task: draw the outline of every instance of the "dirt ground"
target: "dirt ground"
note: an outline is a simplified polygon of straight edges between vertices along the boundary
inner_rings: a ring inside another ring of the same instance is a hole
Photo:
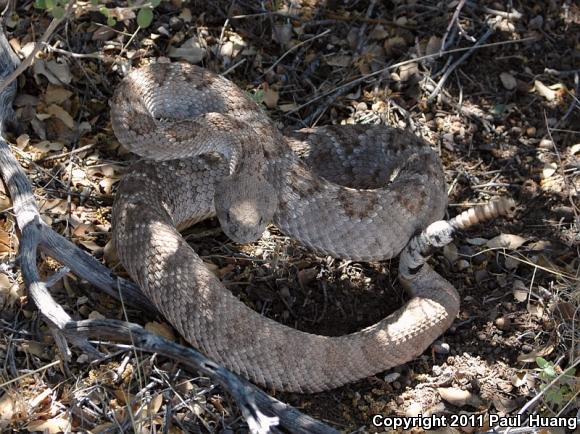
[[[454,243],[434,255],[430,263],[460,291],[462,308],[452,327],[419,359],[372,377],[328,392],[311,395],[268,393],[345,432],[385,432],[371,424],[372,415],[515,414],[541,392],[531,409],[545,415],[576,416],[580,389],[574,368],[580,359],[576,321],[580,298],[578,283],[580,114],[580,8],[572,1],[491,2],[379,1],[163,1],[153,9],[153,21],[146,29],[138,29],[138,8],[130,9],[122,1],[98,1],[99,7],[83,1],[56,31],[36,62],[20,77],[16,108],[19,123],[12,136],[16,154],[33,183],[46,222],[122,274],[110,245],[110,213],[117,182],[134,157],[118,145],[109,123],[108,100],[125,71],[159,57],[195,63],[224,74],[255,98],[282,127],[298,128],[339,123],[380,123],[409,128],[426,139],[441,156],[449,189],[448,216],[505,194],[518,201],[516,215],[460,233]],[[193,377],[170,360],[103,345],[110,357],[95,366],[78,352],[64,370],[50,364],[58,358],[50,333],[27,300],[17,265],[17,237],[8,199],[4,195],[0,216],[1,340],[2,380],[24,378],[5,386],[0,402],[0,429],[59,432],[68,422],[76,432],[152,432],[166,427],[169,432],[246,432],[247,428],[227,393],[204,378]],[[266,316],[304,331],[335,336],[359,330],[384,318],[407,299],[397,280],[397,260],[367,264],[317,256],[271,227],[258,243],[242,246],[230,243],[213,220],[186,230],[188,241],[239,298]],[[171,336],[173,332],[161,318],[148,318],[122,306],[70,274],[53,286],[53,295],[74,318],[126,318]],[[8,37],[18,54],[24,58],[49,25],[51,16],[24,0],[5,16]],[[150,402],[144,422],[130,419],[134,397]],[[46,274],[59,267],[47,257],[38,262]],[[460,433],[486,430],[486,426],[456,428]],[[26,404],[37,397],[36,407]]]

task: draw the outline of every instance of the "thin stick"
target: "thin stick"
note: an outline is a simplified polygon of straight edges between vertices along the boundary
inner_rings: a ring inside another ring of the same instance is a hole
[[[495,31],[491,26],[482,37],[466,52],[455,62],[448,68],[442,76],[435,88],[427,100],[429,102],[436,98],[439,93],[443,87],[448,78],[455,69],[456,68],[475,52],[475,50],[483,44]]]
[[[441,56],[442,56],[446,41],[453,26],[457,21],[461,10],[465,4],[465,0],[460,0],[449,23],[445,33],[441,41],[440,57]]]

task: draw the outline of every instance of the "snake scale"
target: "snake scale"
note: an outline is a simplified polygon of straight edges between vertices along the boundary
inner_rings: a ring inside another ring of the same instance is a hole
[[[257,104],[231,81],[200,67],[179,63],[152,63],[130,72],[117,88],[111,102],[111,122],[117,138],[127,148],[145,158],[135,164],[118,188],[113,213],[113,235],[121,263],[156,307],[187,341],[230,369],[260,384],[287,391],[314,392],[330,389],[369,376],[416,358],[449,327],[459,310],[459,297],[454,287],[421,260],[422,255],[404,254],[401,279],[412,296],[404,306],[373,326],[345,336],[329,337],[302,332],[261,316],[233,296],[181,236],[178,230],[216,215],[225,233],[236,243],[257,240],[271,221],[284,233],[322,254],[359,261],[378,261],[397,256],[415,235],[443,217],[447,202],[443,170],[438,156],[421,140],[408,131],[381,126],[362,125],[330,126],[282,134]]]

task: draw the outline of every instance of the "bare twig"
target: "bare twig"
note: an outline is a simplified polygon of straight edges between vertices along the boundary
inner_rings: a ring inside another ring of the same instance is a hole
[[[464,5],[466,0],[460,0],[457,5],[455,9],[454,13],[449,23],[445,33],[442,38],[441,43],[440,56],[442,56],[443,55],[443,51],[445,47],[446,41],[452,28],[456,24],[458,20],[459,14]]]
[[[432,101],[439,93],[443,87],[445,83],[453,71],[462,63],[475,52],[476,49],[484,44],[487,39],[494,33],[494,29],[491,27],[489,27],[484,35],[466,52],[456,61],[450,65],[442,76],[435,88],[431,94],[428,98],[428,101]]]

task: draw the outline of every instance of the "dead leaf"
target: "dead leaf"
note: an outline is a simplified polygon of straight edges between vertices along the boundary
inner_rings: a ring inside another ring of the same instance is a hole
[[[161,394],[157,394],[149,403],[147,407],[147,415],[150,417],[156,415],[159,411],[163,402],[163,395]]]
[[[519,371],[511,378],[511,382],[513,386],[518,387],[518,388],[524,386],[530,386],[530,381],[532,386],[534,381],[532,377],[529,375],[527,371]]]
[[[56,86],[51,84],[49,84],[46,90],[44,97],[44,101],[48,104],[61,104],[70,98],[74,93],[60,86]]]
[[[63,63],[56,62],[54,59],[50,61],[46,62],[46,66],[47,70],[51,72],[53,76],[57,78],[60,83],[65,84],[69,84],[72,80],[72,76],[68,64],[63,62]]]
[[[333,55],[326,58],[326,63],[330,66],[342,67],[346,67],[350,65],[352,62],[352,58],[350,55],[336,54],[337,55]]]
[[[527,241],[527,239],[518,235],[508,234],[501,234],[497,236],[486,242],[486,246],[490,248],[503,248],[513,250],[517,249]]]
[[[545,347],[540,349],[531,351],[530,353],[524,353],[520,354],[517,358],[518,362],[527,363],[534,363],[538,357],[543,357],[547,356],[552,353],[554,349],[553,345],[550,344]]]
[[[70,129],[74,129],[75,125],[75,121],[68,112],[61,107],[55,104],[51,104],[46,110],[47,113],[59,119]]]
[[[517,86],[517,82],[514,76],[511,74],[507,72],[504,72],[500,73],[500,79],[504,88],[508,90],[512,90],[516,88]]]
[[[520,404],[518,400],[514,399],[503,398],[499,396],[493,400],[494,406],[499,413],[505,415],[511,412],[517,408]]]
[[[387,30],[381,25],[380,24],[376,26],[375,26],[368,36],[370,39],[377,40],[381,40],[386,38],[389,34]]]
[[[95,229],[94,225],[85,223],[80,223],[82,224],[78,224],[73,232],[73,236],[79,238],[84,238],[90,235],[90,233],[95,231]]]
[[[487,239],[483,238],[467,238],[466,241],[468,244],[477,246],[481,246],[485,245],[488,241]]]
[[[51,142],[47,140],[44,140],[40,142],[29,146],[29,150],[42,155],[51,152],[57,151],[61,151],[65,146],[61,143],[55,142]]]
[[[106,41],[111,39],[118,34],[116,32],[114,29],[107,27],[100,27],[94,31],[92,36],[92,40],[97,41]]]
[[[132,20],[136,18],[136,15],[133,8],[114,7],[116,8],[110,8],[109,11],[109,15],[119,21]]]
[[[288,46],[291,40],[292,36],[292,24],[288,22],[284,23],[278,23],[273,25],[272,32],[272,39],[279,44],[284,47]]]
[[[545,179],[549,178],[554,175],[556,171],[558,166],[555,162],[552,162],[545,165],[542,171],[542,178]]]
[[[94,310],[90,312],[87,318],[91,320],[103,320],[107,318],[102,314],[99,312],[95,310]]]
[[[100,246],[93,241],[91,240],[80,240],[79,243],[89,250],[94,254],[99,254],[103,252],[103,247]]]
[[[403,53],[407,46],[406,42],[403,37],[399,36],[395,36],[385,40],[383,46],[387,55],[392,57]]]
[[[180,19],[187,23],[189,23],[191,22],[193,17],[192,16],[191,10],[188,8],[183,8],[179,16]]]
[[[16,144],[17,148],[24,151],[30,142],[30,138],[28,134],[21,134],[16,140]]]
[[[17,403],[15,399],[11,395],[11,393],[5,393],[0,399],[0,420],[5,421],[10,421],[15,412],[16,406],[17,408]]]
[[[297,109],[299,107],[294,103],[285,103],[287,104],[282,104],[277,108],[283,112],[289,112]]]
[[[4,256],[7,254],[16,253],[15,247],[17,247],[16,240],[12,226],[9,220],[0,220],[0,256]]]
[[[181,59],[186,60],[190,63],[198,63],[203,60],[206,55],[206,50],[202,48],[199,42],[197,37],[192,37],[186,41],[179,47],[171,47],[169,50],[168,56],[172,58],[177,58]]]
[[[263,101],[266,106],[271,109],[275,108],[277,105],[279,98],[279,92],[271,88],[269,88],[264,91],[263,97]]]
[[[120,263],[118,256],[114,241],[111,238],[104,247],[103,258],[105,262],[110,268],[113,268]]]
[[[439,52],[441,48],[442,39],[441,38],[434,35],[429,38],[429,39],[426,46],[425,53],[427,55],[431,55],[435,54]]]
[[[557,92],[551,89],[540,81],[539,80],[535,80],[533,90],[543,97],[548,101],[554,101],[556,98]]]
[[[30,432],[35,432],[39,431],[50,434],[58,434],[62,432],[71,432],[71,422],[63,417],[56,417],[51,419],[45,420],[38,420],[30,422],[25,428]]]
[[[145,324],[145,329],[166,339],[175,342],[176,338],[171,327],[165,323],[153,321]]]
[[[533,315],[534,315],[538,318],[542,318],[544,315],[544,308],[542,305],[534,303],[529,303],[526,307],[528,312]]]

